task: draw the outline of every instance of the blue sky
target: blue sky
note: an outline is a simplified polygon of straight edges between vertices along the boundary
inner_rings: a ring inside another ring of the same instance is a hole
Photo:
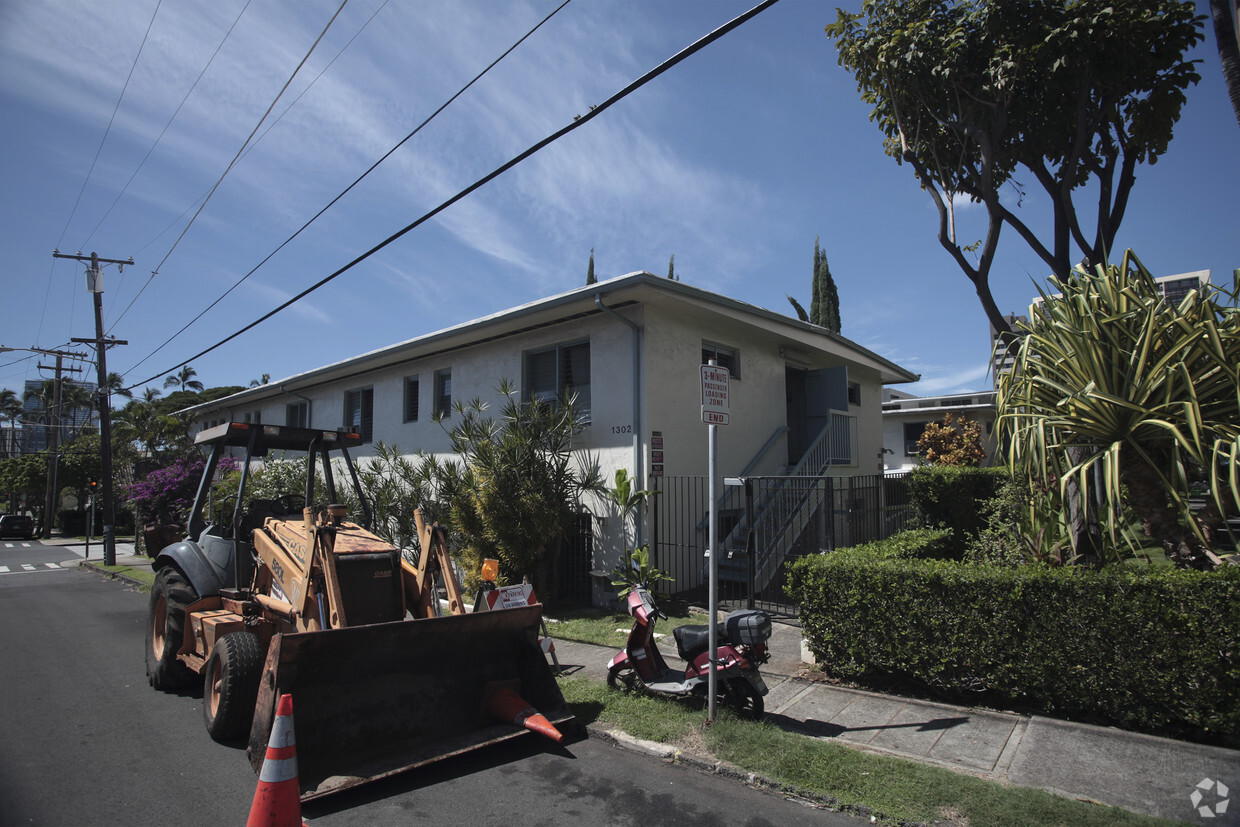
[[[177,238],[337,8],[337,0],[173,2],[150,0],[0,0],[0,88],[3,200],[0,239],[6,262],[0,313],[0,346],[59,349],[95,330],[80,264],[51,258],[53,249],[135,260],[134,267],[105,269],[104,327],[129,345],[110,350],[107,365],[133,383],[160,375],[324,277],[749,6],[748,0],[574,0],[322,217],[185,332],[172,337],[559,2],[350,0],[242,155],[178,243]],[[682,281],[790,315],[789,293],[808,306],[814,239],[820,237],[840,293],[843,335],[924,377],[904,390],[923,395],[988,388],[988,325],[972,286],[935,240],[937,212],[908,169],[894,164],[823,27],[835,18],[835,3],[784,0],[278,316],[191,364],[208,387],[282,377],[582,285],[592,247],[600,279],[643,269],[663,275],[673,254]],[[1142,166],[1117,247],[1133,247],[1156,276],[1205,269],[1227,284],[1240,261],[1240,130],[1229,107],[1208,20],[1199,71],[1169,151],[1155,166]],[[1024,312],[1044,267],[1013,232],[1005,231],[992,281],[1003,311]],[[0,353],[0,388],[40,377],[35,358]],[[1019,212],[1040,228],[1048,206],[1030,182]],[[966,207],[962,235],[982,233]],[[217,46],[218,55],[186,98]]]

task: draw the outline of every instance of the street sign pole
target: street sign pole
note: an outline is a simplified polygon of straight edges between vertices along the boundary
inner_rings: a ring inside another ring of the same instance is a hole
[[[702,418],[708,426],[708,498],[709,504],[708,527],[708,610],[709,614],[708,631],[709,664],[708,675],[708,723],[715,720],[717,710],[718,590],[717,441],[717,426],[729,423],[729,373],[727,369],[718,367],[716,360],[712,358],[707,365],[701,366]]]

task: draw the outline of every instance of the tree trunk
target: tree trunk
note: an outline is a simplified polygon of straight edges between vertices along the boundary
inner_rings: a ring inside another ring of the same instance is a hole
[[[1210,5],[1222,72],[1232,106],[1238,122],[1240,124],[1240,40],[1237,36],[1236,20],[1240,15],[1240,0],[1210,0]]]
[[[1068,480],[1065,493],[1065,507],[1068,513],[1071,539],[1075,564],[1093,567],[1102,566],[1102,540],[1097,518],[1097,511],[1094,501],[1094,493],[1087,484],[1083,490],[1076,475]],[[1067,449],[1068,460],[1073,466],[1083,462],[1089,455],[1091,449],[1084,447],[1073,447]]]

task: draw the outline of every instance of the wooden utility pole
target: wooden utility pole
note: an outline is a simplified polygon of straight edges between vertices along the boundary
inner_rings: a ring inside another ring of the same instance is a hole
[[[92,344],[96,347],[98,382],[102,471],[103,521],[103,565],[115,565],[115,513],[113,492],[112,454],[110,416],[110,403],[107,383],[106,350],[109,345],[127,345],[127,341],[104,338],[102,315],[102,295],[103,291],[102,264],[115,264],[123,270],[124,264],[133,265],[133,259],[123,260],[103,259],[93,252],[88,257],[78,253],[74,255],[64,254],[54,251],[54,258],[64,258],[91,262],[86,274],[87,291],[93,294],[96,334],[95,339],[73,339],[74,342]]]
[[[41,369],[54,370],[54,385],[52,405],[47,417],[50,426],[46,430],[47,435],[48,461],[43,522],[40,533],[42,539],[50,538],[55,506],[57,484],[58,464],[59,433],[61,428],[62,372],[80,372],[79,368],[67,368],[62,365],[65,357],[80,358],[79,354],[61,351],[49,351],[30,349],[35,352],[55,357],[55,366],[37,365]]]

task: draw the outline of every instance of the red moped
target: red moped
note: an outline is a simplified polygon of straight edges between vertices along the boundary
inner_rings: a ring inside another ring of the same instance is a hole
[[[624,691],[638,691],[706,699],[708,691],[709,659],[709,627],[705,625],[680,626],[673,630],[678,653],[688,666],[684,671],[668,668],[655,642],[654,630],[658,617],[667,620],[646,588],[633,587],[626,597],[627,608],[634,620],[625,648],[610,660],[607,680],[610,687]],[[751,609],[731,612],[717,629],[717,703],[731,708],[741,717],[760,720],[764,712],[763,697],[768,691],[757,666],[769,660],[766,642],[771,637],[771,619],[766,613]]]

